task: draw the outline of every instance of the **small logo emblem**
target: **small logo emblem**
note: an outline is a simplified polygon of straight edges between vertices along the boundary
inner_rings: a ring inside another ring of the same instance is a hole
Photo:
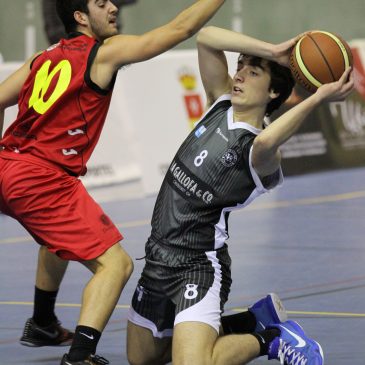
[[[91,340],[95,339],[94,338],[94,336],[93,335],[89,335],[85,333],[81,332],[80,333],[80,334],[90,339]]]
[[[238,156],[236,151],[232,149],[228,149],[223,155],[221,158],[221,161],[223,165],[227,167],[231,167],[235,165],[238,159]]]
[[[110,225],[110,220],[104,213],[100,218],[102,223],[107,226]]]
[[[195,132],[196,137],[198,138],[206,131],[206,127],[203,125],[199,127]]]
[[[37,331],[43,334],[52,339],[56,339],[59,335],[59,333],[56,329],[54,332],[47,331],[42,329],[38,327],[37,326]]]
[[[306,341],[298,335],[285,327],[285,326],[280,325],[281,329],[285,330],[286,331],[292,336],[294,337],[297,342],[297,345],[294,346],[297,348],[301,348],[306,346]]]

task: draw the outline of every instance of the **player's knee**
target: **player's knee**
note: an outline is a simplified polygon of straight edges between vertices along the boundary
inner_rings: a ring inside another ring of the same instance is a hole
[[[127,357],[129,365],[163,365],[167,364],[171,362],[171,343],[169,342],[157,343],[153,341],[152,343],[149,342],[150,340],[143,339],[143,334],[139,333],[139,339],[135,345],[133,339],[133,334],[132,337],[128,331]],[[143,349],[139,344],[143,342]]]
[[[134,267],[133,261],[132,260],[129,255],[124,252],[121,259],[121,266],[124,276],[128,278],[130,277],[133,271]]]
[[[128,353],[127,355],[128,363],[131,365],[147,365],[147,362],[143,361],[144,360],[134,356],[134,353],[133,355]]]
[[[151,365],[164,364],[164,362],[159,362],[158,360],[144,357],[143,356],[142,354],[137,354],[136,352],[130,353],[128,351],[127,355],[128,363],[131,365]]]
[[[127,354],[127,359],[129,364],[132,365],[149,365],[153,363],[149,357],[142,351],[136,351],[135,349],[131,350],[128,347]]]
[[[104,254],[98,258],[98,270],[108,270],[109,272],[113,272],[113,275],[115,278],[120,277],[122,281],[127,281],[133,271],[133,262],[129,255],[118,245],[115,245]]]
[[[133,271],[133,266],[134,268],[133,262],[129,255],[122,249],[118,250],[115,250],[111,256],[109,258],[109,264],[112,268],[113,270],[118,272],[123,278],[129,278]]]

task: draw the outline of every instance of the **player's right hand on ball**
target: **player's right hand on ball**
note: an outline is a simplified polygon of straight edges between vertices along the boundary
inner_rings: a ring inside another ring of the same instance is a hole
[[[320,97],[321,101],[331,102],[338,101],[343,101],[346,97],[350,95],[354,88],[354,79],[353,74],[352,67],[347,68],[339,80],[335,82],[325,84],[319,87],[315,94],[318,97]]]

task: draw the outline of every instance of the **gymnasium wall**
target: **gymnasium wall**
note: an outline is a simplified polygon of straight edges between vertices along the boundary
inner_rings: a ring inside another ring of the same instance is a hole
[[[167,168],[177,148],[204,111],[205,97],[199,75],[197,56],[196,50],[173,50],[147,62],[138,63],[122,69],[118,75],[107,121],[99,143],[88,165],[88,173],[83,180],[88,187],[121,183],[132,180],[140,180],[144,195],[157,192]],[[285,175],[299,174],[336,168],[365,166],[365,40],[351,42],[355,59],[356,91],[343,103],[323,104],[310,114],[300,130],[282,146],[283,166]],[[291,107],[302,100],[305,95],[300,87],[296,87],[295,91],[287,103],[287,107]],[[15,70],[18,64],[6,63],[0,66],[0,81]],[[12,107],[5,112],[5,127],[16,117],[17,107]],[[237,54],[227,53],[230,71],[232,74],[236,66]]]
[[[268,41],[277,42],[309,29],[323,29],[341,34],[347,40],[365,37],[364,17],[365,11],[365,0],[227,0],[225,4],[210,23],[229,28],[234,28]],[[0,52],[6,61],[23,61],[31,48],[38,50],[45,48],[47,44],[43,31],[43,24],[41,14],[41,0],[0,0]],[[138,0],[137,4],[125,7],[121,15],[123,21],[125,33],[140,34],[158,25],[165,23],[181,10],[193,2],[193,0]],[[180,49],[195,48],[194,40],[188,40],[176,48]],[[35,45],[31,41],[25,42],[26,37],[32,39],[33,32],[35,36]]]
[[[99,144],[88,166],[90,171],[84,179],[86,185],[90,187],[108,184],[115,184],[137,179],[141,180],[144,194],[155,193],[159,187],[165,171],[176,149],[201,114],[205,103],[204,94],[199,77],[196,49],[185,49],[194,46],[191,40],[171,51],[152,60],[124,68],[119,73],[107,122]],[[221,26],[243,28],[247,33],[273,42],[283,40],[307,29],[324,29],[339,33],[356,48],[355,67],[357,82],[357,90],[346,103],[325,105],[310,115],[304,127],[283,146],[283,167],[286,175],[336,168],[365,166],[365,30],[360,15],[365,14],[365,0],[347,0],[345,6],[344,1],[330,0],[305,1],[289,0],[228,0],[226,5],[211,23]],[[0,12],[0,49],[6,62],[0,65],[0,82],[18,67],[29,47],[24,40],[24,32],[30,37],[35,31],[36,44],[29,44],[38,48],[46,47],[40,15],[40,0],[14,0],[10,3],[0,0],[9,10],[6,17],[4,12]],[[181,9],[190,4],[192,0],[138,0],[137,5],[126,7],[123,13],[124,32],[141,33],[168,20]],[[15,118],[17,109],[13,107],[6,112],[5,127]],[[234,70],[237,54],[228,54],[232,74]],[[295,103],[302,97],[298,88],[289,103]],[[156,11],[157,3],[164,9],[164,13]],[[25,7],[28,11],[27,19],[22,19]],[[298,18],[292,14],[301,14]]]

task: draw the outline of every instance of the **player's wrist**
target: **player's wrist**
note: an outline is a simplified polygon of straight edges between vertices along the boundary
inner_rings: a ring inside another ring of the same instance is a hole
[[[319,87],[315,93],[311,95],[308,99],[310,99],[314,107],[317,106],[326,101],[326,96]]]

